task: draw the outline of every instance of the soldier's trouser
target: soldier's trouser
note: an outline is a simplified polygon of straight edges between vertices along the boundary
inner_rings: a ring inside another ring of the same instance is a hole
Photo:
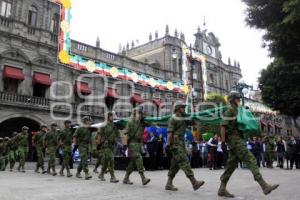
[[[88,171],[88,147],[83,147],[79,146],[78,148],[80,152],[80,161],[79,165],[77,169],[78,174],[79,173],[83,170],[86,173],[88,173],[89,169]]]
[[[265,154],[265,158],[267,165],[267,167],[271,167],[273,163],[273,156],[271,152],[266,152]]]
[[[0,156],[0,171],[3,171],[5,166],[5,161],[3,156]]]
[[[13,150],[11,150],[9,154],[10,169],[12,169],[14,167],[16,160],[16,152]]]
[[[19,147],[18,149],[19,163],[20,165],[19,166],[23,168],[25,167],[25,163],[27,154],[27,149],[26,149],[23,147]]]
[[[44,157],[43,148],[39,147],[36,147],[37,157],[37,163],[36,167],[39,168],[40,166],[43,170],[44,168]]]
[[[56,153],[56,147],[48,147],[49,158],[48,165],[48,169],[53,168],[51,169],[55,169]]]
[[[101,164],[102,160],[102,154],[103,154],[102,150],[97,150],[96,155],[97,153],[97,161],[95,165],[96,170]]]
[[[128,174],[132,173],[136,165],[138,171],[140,174],[144,173],[143,159],[141,154],[140,152],[140,148],[136,149],[130,149],[132,153],[132,156],[131,156],[129,164],[126,171],[127,171]]]
[[[69,165],[71,157],[71,149],[64,148],[63,151],[63,168],[64,168],[68,170],[69,170]]]
[[[102,163],[101,161],[102,167],[102,172],[104,172],[108,169],[109,172],[112,173],[114,172],[114,154],[112,150],[110,149],[105,149],[103,150],[102,159]]]
[[[7,154],[4,159],[5,160],[5,164],[4,169],[5,170],[9,162],[9,154]]]
[[[191,168],[187,155],[185,148],[181,146],[174,146],[170,148],[172,155],[172,156],[170,168],[168,174],[168,176],[174,178],[180,169],[184,171],[185,175],[189,178],[193,177],[194,175],[194,174]]]
[[[256,163],[255,157],[253,155],[246,147],[243,140],[235,138],[234,141],[230,141],[229,144],[230,151],[229,152],[229,159],[228,159],[225,171],[221,177],[220,179],[222,183],[227,184],[232,174],[238,166],[239,161],[244,161],[242,162],[246,164],[248,168],[252,173],[254,177],[254,180],[258,182],[262,180],[262,176]]]

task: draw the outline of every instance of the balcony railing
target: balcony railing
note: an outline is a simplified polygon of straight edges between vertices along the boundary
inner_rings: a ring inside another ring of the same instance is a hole
[[[12,20],[11,19],[6,17],[0,16],[0,26],[8,28],[10,25]]]
[[[50,100],[45,98],[30,96],[25,95],[21,95],[13,93],[0,92],[0,101],[3,101],[11,103],[18,103],[26,105],[36,105],[44,107],[49,107],[50,105]]]
[[[38,109],[50,110],[51,106],[51,103],[58,103],[58,101],[54,101],[46,98],[30,96],[28,95],[21,95],[14,93],[0,92],[0,105],[3,101],[3,103],[15,106],[20,106],[29,107],[33,108]],[[54,106],[53,108],[55,112],[64,112],[69,113],[71,112],[70,107],[72,108],[73,115],[74,114],[85,114],[92,115],[101,116],[104,114],[98,110],[95,106],[85,105],[80,108],[80,113],[77,113],[78,106],[79,105],[75,103],[71,103],[71,106],[57,105],[59,106]]]

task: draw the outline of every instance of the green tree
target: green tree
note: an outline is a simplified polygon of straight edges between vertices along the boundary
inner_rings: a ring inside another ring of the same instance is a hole
[[[266,30],[263,37],[264,41],[264,46],[268,46],[271,56],[277,58],[284,58],[288,62],[296,60],[299,60],[300,54],[300,0],[241,0],[248,5],[246,12],[247,17],[246,20],[247,24],[254,28]]]
[[[298,124],[296,122],[297,117],[300,116],[300,85],[299,81],[300,75],[300,63],[286,63],[281,59],[277,59],[269,65],[266,70],[262,70],[261,75],[259,79],[259,87],[262,93],[262,98],[265,103],[270,107],[275,110],[279,110],[283,114],[293,117],[296,126],[299,130]]]
[[[300,85],[299,81],[300,73],[300,0],[241,0],[247,4],[246,16],[247,14],[246,20],[247,24],[254,28],[261,29],[265,31],[263,38],[264,44],[263,46],[268,47],[271,56],[275,60],[264,70],[262,70],[259,80],[259,88],[261,89],[263,101],[274,110],[280,111],[280,113],[285,114],[294,118],[295,126],[299,129],[296,119],[299,115],[300,109]]]

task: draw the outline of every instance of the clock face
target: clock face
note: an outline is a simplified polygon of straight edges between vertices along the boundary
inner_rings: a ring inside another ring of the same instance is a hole
[[[206,51],[208,55],[212,55],[212,47],[209,45],[206,46]]]

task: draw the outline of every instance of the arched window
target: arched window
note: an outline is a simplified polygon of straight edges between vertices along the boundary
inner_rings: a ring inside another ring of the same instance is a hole
[[[212,83],[213,85],[214,81],[214,75],[212,74],[210,74],[210,83]]]
[[[37,24],[37,8],[35,6],[31,6],[29,10],[28,17],[28,25],[31,26],[36,26]]]
[[[10,0],[2,0],[0,3],[1,3],[0,6],[0,16],[9,18],[11,15],[12,5],[12,1]]]
[[[51,32],[56,33],[58,33],[59,29],[59,15],[58,14],[54,14],[53,19],[52,17],[50,28]]]

